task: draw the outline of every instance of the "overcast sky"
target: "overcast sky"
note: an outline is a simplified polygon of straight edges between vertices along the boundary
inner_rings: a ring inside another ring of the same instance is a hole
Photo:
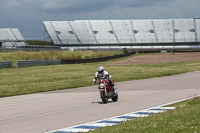
[[[98,19],[96,20],[109,19],[158,19],[189,18],[200,18],[200,0],[1,0],[0,3],[1,7],[0,10],[0,28],[18,28],[22,34],[25,39],[44,39],[44,27],[42,21],[65,20],[91,20]]]

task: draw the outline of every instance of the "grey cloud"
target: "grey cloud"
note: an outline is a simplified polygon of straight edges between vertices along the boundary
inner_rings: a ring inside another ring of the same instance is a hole
[[[42,7],[42,10],[46,12],[55,13],[60,13],[65,12],[69,13],[80,12],[99,11],[103,10],[108,7],[112,6],[114,0],[82,0],[58,0],[56,1],[52,0],[54,1],[49,1],[44,3]]]
[[[141,0],[122,0],[124,1],[120,0],[116,0],[117,5],[121,7],[130,7],[134,8],[143,7],[150,6],[154,5],[158,3],[165,4],[171,2],[169,1],[174,1],[172,0],[163,1],[161,0],[145,0],[147,1]]]
[[[163,0],[14,0],[8,0],[4,1],[0,1],[0,5],[4,5],[0,9],[0,15],[1,19],[0,24],[0,28],[19,28],[25,38],[43,38],[44,34],[44,28],[41,21],[48,20],[64,20],[87,19],[131,19],[164,18],[195,18],[199,17],[198,13],[200,10],[199,8],[200,2],[199,0]]]

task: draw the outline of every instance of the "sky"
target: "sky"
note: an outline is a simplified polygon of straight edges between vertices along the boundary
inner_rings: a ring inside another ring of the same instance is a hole
[[[1,0],[0,3],[1,6],[0,11],[0,28],[18,28],[21,33],[26,40],[46,40],[47,36],[42,21],[63,21],[86,20],[111,20],[115,20],[123,19],[121,20],[130,19],[165,19],[188,18],[200,18],[200,7],[200,0]]]

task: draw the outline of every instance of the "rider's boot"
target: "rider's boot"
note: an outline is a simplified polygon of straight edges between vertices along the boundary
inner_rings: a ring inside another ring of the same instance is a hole
[[[116,88],[114,87],[115,85],[114,83],[111,88],[111,89],[115,94],[116,92]]]

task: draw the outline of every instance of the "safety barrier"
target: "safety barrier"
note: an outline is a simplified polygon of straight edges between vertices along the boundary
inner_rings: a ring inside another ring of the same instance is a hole
[[[61,64],[71,64],[86,63],[96,62],[103,61],[107,61],[108,60],[120,58],[132,55],[136,53],[137,52],[130,52],[126,54],[121,54],[109,56],[101,57],[97,58],[83,59],[65,59],[61,60]]]
[[[0,69],[5,68],[11,68],[12,66],[12,61],[0,61]]]
[[[16,61],[16,67],[19,68],[23,67],[36,66],[40,66],[53,65],[57,65],[61,64],[61,60],[19,60],[21,61]]]
[[[55,60],[22,60],[16,61],[16,67],[18,68],[34,66],[41,66],[54,65],[65,64],[69,64],[86,63],[95,62],[111,60],[111,59],[115,59],[123,57],[129,56],[133,54],[135,54],[135,52],[130,52],[126,54],[121,54],[109,56],[101,57],[97,58],[83,59],[71,59]],[[8,68],[12,67],[12,61],[2,61],[4,62],[0,62],[0,68]]]

